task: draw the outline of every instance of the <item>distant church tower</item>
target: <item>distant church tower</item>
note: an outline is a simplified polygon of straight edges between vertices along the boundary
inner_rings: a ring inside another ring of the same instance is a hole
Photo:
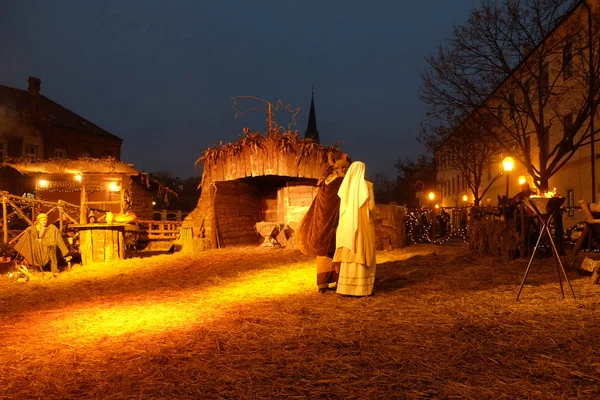
[[[311,95],[311,100],[310,111],[307,126],[304,137],[312,139],[315,143],[320,143],[320,138],[319,133],[317,129],[317,125],[315,112],[314,99],[314,90]]]

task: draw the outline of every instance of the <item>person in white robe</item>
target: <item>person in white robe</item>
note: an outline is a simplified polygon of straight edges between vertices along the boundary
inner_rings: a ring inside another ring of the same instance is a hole
[[[374,224],[375,204],[373,192],[373,184],[365,179],[365,163],[358,161],[351,163],[338,192],[340,199],[340,210],[339,221],[336,233],[336,251],[334,255],[333,262],[341,263],[336,293],[344,295],[357,296],[367,296],[373,293],[376,269],[376,237]]]

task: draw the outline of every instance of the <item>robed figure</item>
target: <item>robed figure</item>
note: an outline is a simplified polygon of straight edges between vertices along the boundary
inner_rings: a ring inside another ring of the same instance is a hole
[[[324,176],[318,183],[317,194],[300,224],[296,234],[298,248],[303,254],[316,257],[317,275],[317,285],[320,293],[324,293],[328,289],[334,288],[338,278],[338,270],[332,263],[336,242],[336,230],[338,225],[340,200],[338,196],[338,192],[349,163],[345,157],[329,165]]]
[[[340,199],[339,221],[336,236],[336,249],[333,262],[340,263],[340,269],[337,288],[337,294],[356,296],[365,296],[373,294],[376,266],[376,236],[374,224],[375,204],[372,183],[365,180],[365,163],[357,161],[351,164],[347,172],[338,192]]]
[[[37,214],[36,223],[25,230],[14,246],[15,250],[32,266],[37,267],[42,271],[44,266],[50,263],[52,272],[59,273],[57,251],[60,251],[62,256],[66,257],[69,251],[65,243],[59,230],[55,225],[47,224],[48,218],[46,214]]]

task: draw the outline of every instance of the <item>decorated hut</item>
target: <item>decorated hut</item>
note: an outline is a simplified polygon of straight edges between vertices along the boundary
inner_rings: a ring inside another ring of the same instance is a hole
[[[78,219],[80,223],[86,223],[89,211],[97,209],[104,212],[121,213],[133,206],[131,199],[133,190],[130,177],[140,174],[132,165],[123,163],[113,158],[94,159],[90,158],[74,159],[62,159],[31,161],[21,159],[5,162],[2,166],[18,170],[28,181],[28,185],[34,189],[33,194],[37,200],[43,200],[51,202],[62,202],[79,206],[80,210]]]
[[[297,132],[280,133],[273,131],[265,135],[245,130],[244,135],[236,142],[207,149],[196,165],[203,164],[202,189],[197,208],[186,217],[182,227],[182,236],[184,247],[188,244],[185,239],[204,239],[190,242],[214,248],[231,245],[286,243],[293,238],[293,234],[316,195],[316,184],[323,175],[329,162],[345,156],[336,146],[324,146],[311,140],[299,137]]]

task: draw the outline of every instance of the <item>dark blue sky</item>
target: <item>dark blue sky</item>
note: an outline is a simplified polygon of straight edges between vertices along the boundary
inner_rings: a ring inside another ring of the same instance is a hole
[[[394,165],[398,158],[413,157],[424,151],[415,139],[425,112],[418,96],[419,76],[426,55],[434,52],[451,33],[452,24],[466,21],[475,0],[433,0],[427,1],[385,0],[291,0],[87,1],[71,0],[51,1],[5,0],[0,2],[0,84],[26,89],[28,76],[36,76],[42,79],[42,93],[123,139],[122,160],[146,171],[167,171],[182,178],[195,174],[194,163],[206,147],[237,140],[244,127],[265,131],[265,115],[254,111],[235,120],[230,97],[245,95],[256,96],[275,103],[279,99],[299,110],[296,127],[302,135],[306,127],[312,86],[314,86],[317,121],[323,145],[342,142],[341,148],[354,159],[365,161],[369,176],[379,171],[395,177]]]

